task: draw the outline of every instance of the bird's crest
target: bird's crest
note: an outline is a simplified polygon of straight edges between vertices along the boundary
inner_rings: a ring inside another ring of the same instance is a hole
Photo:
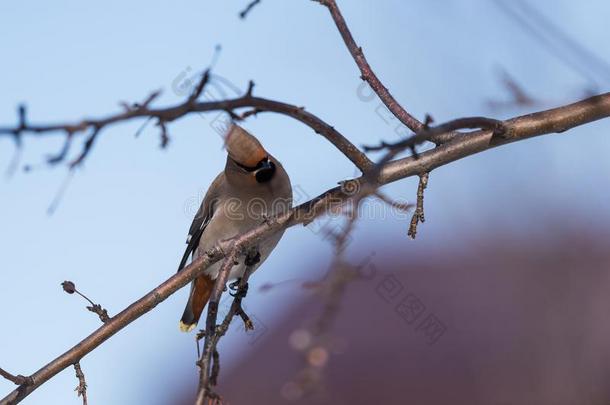
[[[234,123],[229,129],[225,137],[225,146],[230,157],[232,159],[240,165],[248,167],[254,167],[262,160],[267,157],[267,153],[258,140],[248,132]]]

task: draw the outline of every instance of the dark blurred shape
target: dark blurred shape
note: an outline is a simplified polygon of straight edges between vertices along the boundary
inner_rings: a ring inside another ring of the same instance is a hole
[[[71,281],[65,281],[61,283],[61,285],[64,291],[69,294],[74,294],[72,293],[76,292],[75,284]]]
[[[532,108],[538,104],[545,104],[540,100],[536,100],[519,84],[515,78],[502,68],[497,68],[496,70],[499,81],[506,91],[508,96],[507,100],[488,99],[486,102],[487,107],[492,110],[499,110],[518,107],[528,107]]]
[[[554,227],[539,235],[488,236],[462,243],[468,249],[444,248],[413,258],[402,252],[401,246],[411,241],[378,241],[370,249],[375,252],[360,270],[367,279],[354,282],[349,286],[333,335],[334,353],[308,346],[310,339],[304,326],[319,314],[320,304],[313,294],[295,311],[287,315],[276,330],[271,330],[250,350],[239,366],[221,373],[218,390],[230,404],[421,404],[507,405],[512,404],[608,404],[610,396],[610,323],[607,316],[610,303],[610,256],[607,231]],[[312,367],[324,367],[325,376],[314,392],[304,393],[296,382],[306,360]],[[184,398],[184,404],[191,403],[191,398]]]

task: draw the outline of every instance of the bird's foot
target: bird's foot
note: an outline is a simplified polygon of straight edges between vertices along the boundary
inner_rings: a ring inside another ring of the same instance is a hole
[[[250,318],[249,317],[245,312],[242,307],[241,303],[241,299],[239,299],[238,302],[238,307],[236,312],[241,318],[244,323],[245,329],[246,331],[250,330],[254,330],[254,325]]]
[[[246,297],[248,290],[249,286],[247,282],[242,286],[238,285],[241,283],[241,277],[234,282],[229,285],[229,287],[233,293],[228,293],[233,297],[240,300]]]
[[[239,288],[239,283],[241,282],[241,278],[237,278],[236,280],[230,283],[229,284],[228,286],[231,291],[234,292],[238,290]]]
[[[259,263],[261,257],[260,252],[256,251],[248,254],[245,259],[245,265],[248,266],[253,266]]]
[[[236,293],[229,293],[234,299],[234,304],[236,307],[235,314],[240,316],[244,323],[246,331],[254,329],[254,325],[250,318],[245,312],[242,306],[242,300],[246,297],[248,290],[249,285],[246,283],[240,286],[241,279],[239,279],[229,285],[229,288]]]

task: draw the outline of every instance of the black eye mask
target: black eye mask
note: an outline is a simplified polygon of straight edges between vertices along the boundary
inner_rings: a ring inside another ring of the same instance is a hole
[[[263,183],[267,182],[271,180],[276,171],[276,167],[274,163],[268,159],[264,159],[264,160],[260,162],[257,166],[254,171],[255,178],[258,183]]]
[[[276,168],[275,164],[267,158],[265,158],[258,163],[256,167],[248,167],[235,162],[240,167],[248,172],[253,173],[258,183],[263,183],[267,182],[272,179],[274,174],[275,174]]]

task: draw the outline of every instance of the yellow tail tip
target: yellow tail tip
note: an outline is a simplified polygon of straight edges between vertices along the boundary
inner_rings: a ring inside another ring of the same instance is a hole
[[[186,324],[181,321],[180,320],[179,325],[180,331],[187,333],[193,330],[196,326],[196,324]]]

